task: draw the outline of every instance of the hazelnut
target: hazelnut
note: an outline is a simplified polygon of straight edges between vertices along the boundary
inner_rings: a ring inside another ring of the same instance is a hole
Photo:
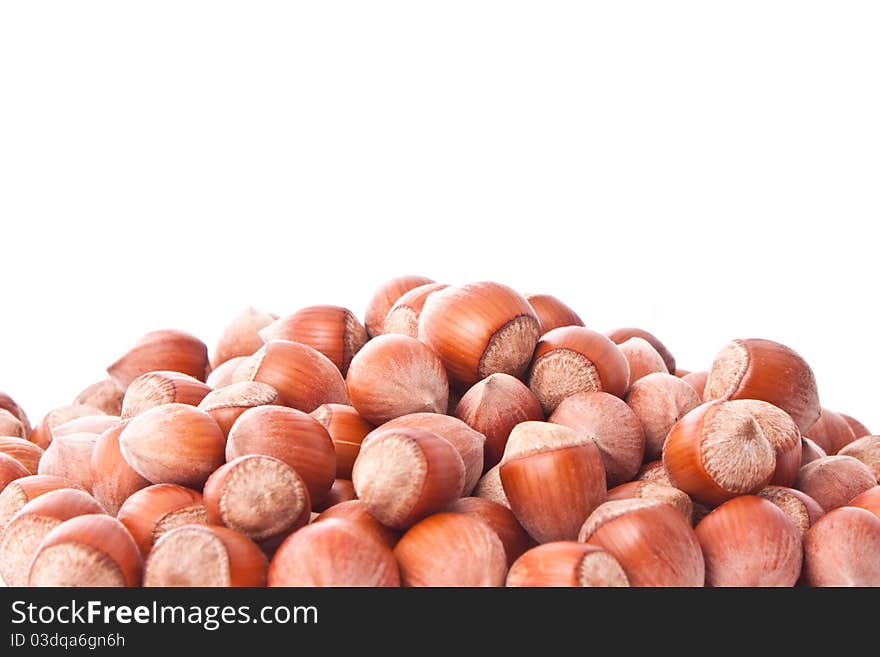
[[[321,513],[338,504],[356,499],[353,483],[349,480],[336,478],[327,496],[321,505],[317,505],[313,508],[315,512]]]
[[[507,508],[510,508],[510,503],[504,491],[500,476],[500,462],[488,470],[479,481],[473,492],[474,496],[489,500],[497,503]]]
[[[769,483],[775,471],[776,463],[774,449],[765,436],[758,423],[747,409],[728,402],[710,402],[700,406],[690,412],[672,428],[663,447],[663,464],[673,485],[689,494],[694,500],[708,506],[714,506],[738,495],[756,493]]]
[[[21,422],[25,429],[26,434],[30,434],[32,428],[27,416],[23,409],[6,393],[0,392],[0,409],[10,412],[13,415]]]
[[[669,373],[664,361],[659,353],[644,339],[637,337],[632,337],[620,343],[618,347],[628,362],[630,374],[629,379],[630,385],[648,374],[657,373]]]
[[[263,346],[263,341],[258,332],[277,320],[277,316],[257,310],[253,307],[248,307],[233,319],[224,329],[215,347],[211,363],[215,370],[220,366],[235,358],[250,356]]]
[[[455,416],[476,431],[485,436],[483,470],[487,470],[500,462],[511,431],[519,422],[544,420],[544,414],[540,403],[528,387],[513,376],[502,373],[495,373],[477,383],[466,392],[455,408]]]
[[[180,526],[195,524],[207,524],[207,510],[201,494],[197,491],[174,484],[157,484],[142,489],[134,493],[124,502],[119,510],[117,517],[128,530],[135,541],[141,553],[145,556],[152,550],[153,546],[162,535]]]
[[[401,533],[384,526],[369,513],[361,500],[356,499],[337,504],[323,511],[312,523],[316,523],[331,519],[342,519],[357,526],[359,533],[372,535],[376,540],[392,549],[400,538]]]
[[[431,283],[414,288],[401,296],[389,310],[384,322],[383,334],[399,334],[418,339],[418,327],[420,315],[425,302],[430,295],[449,286],[445,284]]]
[[[488,524],[469,515],[458,513],[438,513],[422,520],[409,529],[401,538],[393,550],[399,564],[402,584],[408,587],[498,587],[504,584],[507,571],[507,560],[502,542],[498,535]]]
[[[776,461],[776,467],[770,483],[781,486],[792,486],[796,478],[801,465],[803,451],[802,447],[801,436],[796,424],[786,412],[766,402],[758,400],[738,400],[730,403],[746,409],[756,420],[763,433],[774,449]]]
[[[54,409],[45,415],[29,435],[29,440],[45,450],[51,442],[56,428],[74,419],[87,416],[101,415],[101,411],[93,407],[81,405],[69,405]]]
[[[306,484],[312,505],[319,506],[324,502],[334,482],[336,473],[336,457],[332,441],[326,429],[314,417],[294,409],[278,406],[260,406],[246,410],[232,426],[226,445],[226,459],[230,461],[244,455],[255,454],[273,457],[284,462],[296,471]]]
[[[123,456],[120,448],[119,437],[125,427],[124,423],[107,430],[97,438],[91,454],[90,469],[92,480],[91,492],[97,501],[112,515],[116,515],[122,505],[133,493],[150,485],[149,481],[136,472],[128,463]]]
[[[631,586],[659,586],[700,587],[704,585],[705,569],[701,548],[696,534],[677,509],[657,499],[625,499],[606,502],[596,509],[585,521],[578,535],[578,540],[603,549],[613,556],[623,569]]]
[[[0,453],[0,491],[6,488],[6,486],[18,479],[28,476],[31,474],[23,464],[18,460],[7,454]]]
[[[119,442],[122,455],[136,473],[153,483],[175,483],[183,486],[200,487],[212,472],[223,463],[225,438],[218,425],[207,413],[193,406],[175,403],[155,407],[131,419],[120,434]]]
[[[836,455],[817,459],[802,467],[797,478],[796,487],[811,497],[827,512],[847,504],[856,496],[877,485],[877,480],[871,471],[864,463],[850,456]]]
[[[874,436],[866,435],[850,443],[841,449],[837,454],[854,457],[863,463],[868,466],[875,478],[880,479],[880,436]]]
[[[593,439],[598,447],[605,469],[608,486],[615,486],[633,479],[642,464],[645,451],[645,434],[641,421],[627,404],[619,398],[604,392],[584,392],[568,397],[561,402],[550,417],[549,422],[566,426]]]
[[[539,322],[531,307],[523,297],[510,288],[494,282],[480,282],[441,290],[429,296],[424,305],[419,322],[419,338],[439,355],[447,370],[450,383],[459,388],[466,388],[497,371],[520,377],[528,366],[540,334]]]
[[[500,468],[500,478],[511,509],[518,520],[534,539],[540,543],[574,539],[580,527],[593,510],[603,502],[606,491],[605,471],[599,450],[592,438],[560,425],[541,422],[525,422],[516,426],[511,433]]]
[[[323,519],[299,530],[285,540],[272,559],[268,579],[269,586],[348,587],[396,587],[400,585],[400,575],[397,562],[390,548],[354,523],[343,519]]]
[[[18,418],[8,411],[0,408],[0,436],[17,437],[24,439],[28,437],[24,426]]]
[[[131,536],[126,529],[117,519],[101,514],[85,514],[66,520],[50,531],[41,542],[30,565],[28,579],[28,586],[72,587],[132,587],[140,585],[143,569],[141,556]]]
[[[708,378],[708,371],[698,371],[686,374],[682,379],[690,385],[695,391],[702,401],[705,396],[705,389]]]
[[[104,512],[100,505],[89,495],[83,491],[70,488],[60,488],[40,495],[29,501],[9,520],[3,533],[0,537],[0,576],[7,586],[26,586],[31,561],[44,537],[54,528],[66,520],[80,515],[100,513]]]
[[[402,415],[419,412],[446,413],[449,387],[443,363],[434,351],[417,340],[403,335],[383,335],[371,340],[353,359],[346,380],[351,404],[365,420],[377,426]]]
[[[776,505],[803,534],[825,513],[818,503],[806,494],[796,489],[772,485],[759,492],[758,496],[767,500]]]
[[[178,403],[197,406],[211,390],[208,385],[188,375],[170,371],[158,371],[144,374],[134,379],[125,392],[123,402],[122,419],[128,419],[163,404]]]
[[[584,322],[574,310],[554,296],[545,294],[526,294],[525,298],[535,313],[539,321],[541,335],[557,328],[571,326],[584,326]]]
[[[511,587],[628,587],[629,583],[626,574],[615,558],[607,552],[595,546],[573,541],[558,541],[537,546],[524,553],[511,567],[507,575],[506,586]]]
[[[0,493],[0,534],[1,536],[11,518],[30,501],[48,492],[64,488],[74,488],[75,484],[59,477],[48,475],[29,475],[10,482]]]
[[[216,390],[227,386],[235,382],[235,376],[239,367],[248,360],[248,356],[238,356],[225,361],[212,370],[208,376],[206,382],[212,389]]]
[[[52,433],[54,439],[61,436],[79,433],[87,433],[99,435],[108,429],[118,426],[120,422],[121,418],[117,416],[101,415],[86,415],[66,422],[56,427]]]
[[[629,366],[625,357],[618,347],[604,335],[583,327],[564,327],[555,329],[543,335],[537,345],[528,378],[528,385],[540,402],[545,413],[550,415],[563,399],[579,392],[601,391],[620,397],[624,396],[629,386]]]
[[[383,333],[385,320],[391,308],[398,299],[406,293],[415,288],[435,282],[431,279],[421,276],[409,275],[392,279],[382,284],[376,291],[370,300],[365,313],[365,327],[370,337],[375,337]]]
[[[323,354],[345,375],[353,358],[369,339],[366,330],[351,311],[343,307],[326,305],[306,307],[286,317],[281,318],[260,331],[260,337],[266,342],[277,339],[292,341],[309,346]]]
[[[809,366],[801,356],[787,346],[761,338],[730,341],[717,355],[710,369],[704,395],[704,400],[756,399],[768,402],[780,408],[789,414],[803,433],[819,418],[820,409],[815,377]]]
[[[827,456],[826,452],[818,445],[808,438],[804,436],[801,441],[802,453],[801,467],[820,458]]]
[[[716,587],[745,587],[794,586],[800,576],[802,561],[802,549],[801,532],[777,506],[760,497],[745,495],[725,502],[700,521],[695,530],[703,551],[706,573],[706,585]]]
[[[415,413],[400,417],[385,423],[365,438],[364,444],[368,443],[372,438],[380,432],[392,429],[406,428],[423,429],[431,432],[447,441],[460,453],[465,469],[465,478],[461,494],[465,496],[471,493],[482,475],[485,437],[457,418],[433,413]]]
[[[146,561],[144,575],[144,587],[249,587],[266,586],[268,565],[265,555],[255,543],[236,531],[223,527],[200,525],[185,525],[169,531],[158,539]]]
[[[863,508],[871,512],[880,517],[880,486],[874,486],[855,497],[849,502],[848,506]],[[2,505],[0,505],[0,531],[2,531]],[[10,487],[15,485],[14,482]]]
[[[336,453],[336,478],[350,479],[353,465],[360,450],[364,438],[375,428],[358,413],[354,407],[340,404],[325,404],[312,411],[311,415],[325,427],[331,437]]]
[[[852,507],[841,507],[826,514],[811,527],[804,537],[804,579],[809,586],[835,586],[880,587],[880,561],[877,557],[880,552],[880,518],[865,509]]]
[[[701,403],[700,397],[686,381],[671,375],[659,372],[649,374],[639,379],[632,384],[626,398],[626,403],[644,427],[645,441],[645,458],[655,459],[661,457],[663,445],[670,430],[679,420]]]
[[[106,369],[110,377],[119,388],[124,390],[139,376],[148,372],[163,371],[174,371],[189,375],[201,381],[205,381],[209,368],[207,346],[197,338],[184,332],[173,330],[161,330],[144,334],[132,348]]]
[[[823,408],[819,419],[806,431],[806,435],[823,449],[827,455],[835,455],[844,447],[857,439],[854,431],[843,417],[837,413]]]
[[[395,529],[405,529],[427,516],[445,508],[460,496],[464,484],[465,468],[459,452],[446,440],[426,430],[407,427],[380,431],[364,444],[353,467],[353,483],[358,497],[373,516],[385,526]]]
[[[272,386],[278,393],[280,402],[287,406],[308,413],[324,403],[336,403],[347,404],[349,400],[344,380],[338,369],[326,356],[306,345],[284,340],[270,340],[236,370],[234,377],[236,381],[258,381]]]
[[[253,381],[244,381],[230,384],[207,394],[198,405],[199,408],[209,414],[216,422],[225,436],[228,436],[230,430],[235,421],[246,411],[251,408],[268,405],[274,405],[278,403],[278,392],[273,388],[266,384]]]
[[[523,528],[509,508],[487,499],[476,497],[464,497],[457,500],[448,508],[449,512],[467,515],[484,522],[498,535],[504,548],[508,566],[512,564],[521,554],[533,544],[531,538]]]
[[[672,373],[676,372],[676,361],[674,357],[667,347],[655,336],[647,331],[638,328],[630,327],[626,327],[609,331],[606,335],[616,344],[620,345],[628,340],[632,338],[639,338],[649,343],[652,348],[660,355],[664,362],[667,372]]]
[[[4,454],[16,460],[27,470],[29,474],[37,474],[38,464],[44,452],[39,446],[23,438],[15,437],[0,436],[0,454]]]
[[[868,435],[872,435],[872,432],[862,423],[858,420],[846,414],[838,413],[845,420],[852,430],[857,439]]]
[[[39,462],[37,474],[54,475],[68,480],[87,491],[91,491],[93,484],[91,468],[92,455],[98,436],[92,433],[75,433],[56,437],[46,449]]]
[[[73,404],[90,406],[110,416],[120,416],[122,411],[122,406],[124,391],[117,386],[115,382],[108,378],[90,385],[81,391],[74,400]]]
[[[204,488],[204,500],[209,523],[233,529],[259,543],[276,545],[292,532],[308,523],[311,510],[311,503],[305,483],[295,470],[284,462],[275,458],[261,455],[250,455],[237,458],[220,467],[208,478]]]
[[[631,481],[617,486],[609,490],[606,497],[606,501],[611,501],[625,499],[643,499],[658,500],[666,503],[678,510],[690,525],[693,520],[693,504],[689,496],[682,491],[669,485],[644,480],[640,481]]]

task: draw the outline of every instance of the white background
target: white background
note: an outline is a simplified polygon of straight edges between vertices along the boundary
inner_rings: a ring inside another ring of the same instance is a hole
[[[823,403],[880,428],[876,223],[880,214],[880,15],[876,2],[395,2],[113,2],[4,2],[0,7],[0,274],[3,296],[0,348],[0,387],[23,403],[33,420],[75,395],[144,332],[164,327],[187,329],[213,344],[224,323],[248,304],[281,313],[321,301],[349,306],[360,314],[375,285],[400,273],[421,273],[451,283],[494,278],[525,291],[552,292],[576,308],[594,329],[637,324],[660,335],[686,369],[705,369],[720,346],[734,337],[765,337],[785,342],[805,355],[818,376]]]

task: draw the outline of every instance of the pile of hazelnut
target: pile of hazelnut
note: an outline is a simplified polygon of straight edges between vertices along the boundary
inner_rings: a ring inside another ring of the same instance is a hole
[[[205,343],[175,329],[148,333],[107,369],[110,378],[84,389],[71,405],[52,410],[33,428],[12,397],[0,396],[0,578],[14,586],[837,586],[880,586],[880,438],[850,416],[820,408],[815,376],[801,355],[781,344],[763,339],[736,339],[723,346],[707,371],[684,373],[657,337],[633,327],[603,334],[588,328],[571,308],[550,295],[524,295],[491,281],[452,287],[408,275],[383,284],[368,305],[364,326],[350,310],[334,306],[310,306],[283,318],[249,309],[226,327],[210,361]]]

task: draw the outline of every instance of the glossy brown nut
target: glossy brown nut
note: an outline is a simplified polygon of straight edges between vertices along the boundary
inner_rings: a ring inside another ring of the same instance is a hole
[[[325,427],[332,439],[336,454],[336,478],[350,479],[353,465],[361,448],[361,444],[374,427],[363,418],[354,407],[340,404],[325,404],[312,411],[311,415]]]
[[[399,334],[418,339],[418,325],[421,312],[425,302],[430,295],[449,286],[445,284],[431,283],[414,288],[401,296],[389,310],[384,322],[383,334]]]
[[[148,554],[158,539],[164,534],[180,526],[194,524],[207,524],[207,511],[201,494],[197,491],[174,484],[157,484],[145,488],[134,493],[122,504],[117,517],[127,528],[144,556]]]
[[[314,417],[300,411],[280,406],[258,406],[243,413],[231,428],[226,445],[226,460],[230,461],[243,455],[258,454],[273,457],[285,462],[302,477],[308,489],[311,503],[316,506],[321,505],[328,494],[336,476],[336,455],[329,433]]]
[[[803,554],[801,532],[777,506],[760,497],[745,495],[725,502],[700,521],[695,530],[703,551],[705,561],[707,586],[720,587],[793,587],[800,577]]]
[[[379,431],[363,446],[353,468],[353,483],[359,499],[373,516],[385,526],[395,529],[406,529],[425,517],[444,509],[460,496],[464,484],[465,468],[459,452],[446,440],[424,429],[399,428]]]
[[[396,418],[380,426],[364,439],[364,445],[372,441],[373,436],[390,429],[410,428],[427,430],[446,440],[460,453],[465,469],[465,478],[461,494],[465,496],[470,494],[479,480],[483,470],[485,437],[457,418],[433,413],[415,413]]]
[[[46,493],[64,488],[75,488],[75,484],[59,477],[48,475],[29,475],[10,482],[0,493],[0,536],[13,516],[30,501]]]
[[[828,456],[837,454],[842,448],[854,441],[857,437],[847,421],[839,414],[828,409],[822,408],[820,418],[804,434],[822,448]]]
[[[818,459],[802,467],[799,472],[795,487],[812,497],[827,512],[847,504],[856,496],[877,485],[877,479],[865,464],[851,456],[835,455]]]
[[[486,523],[471,516],[459,513],[439,513],[424,519],[409,529],[397,543],[393,553],[399,563],[402,585],[409,587],[439,586],[452,587],[495,587],[504,585],[507,568],[507,561],[503,545],[498,535]]]
[[[0,409],[5,410],[13,414],[22,424],[25,428],[27,434],[30,434],[32,428],[27,415],[21,407],[16,403],[14,399],[4,392],[0,392]]]
[[[642,423],[629,406],[619,398],[604,392],[584,392],[568,397],[561,402],[550,417],[549,422],[569,427],[579,433],[590,436],[599,448],[606,474],[607,486],[612,487],[633,479],[642,464],[645,452],[645,435]]]
[[[521,554],[533,544],[532,539],[518,521],[510,509],[498,503],[487,499],[476,497],[464,497],[457,500],[448,508],[448,512],[460,513],[473,517],[486,523],[500,538],[506,554],[508,566],[512,564]]]
[[[100,435],[96,441],[91,455],[90,468],[92,480],[92,494],[110,514],[116,515],[122,505],[132,494],[150,485],[150,481],[138,474],[123,457],[119,442],[119,437],[126,425],[119,424]]]
[[[323,519],[299,530],[285,540],[272,559],[270,566],[268,582],[269,586],[348,587],[396,587],[400,585],[400,577],[398,565],[390,548],[354,523],[343,519]]]
[[[539,323],[531,307],[523,297],[509,287],[494,282],[481,282],[455,287],[450,287],[430,295],[424,305],[419,322],[419,339],[429,346],[439,355],[447,370],[450,382],[454,387],[467,388],[497,371],[519,377],[527,369],[540,334]]]
[[[839,415],[845,420],[852,430],[857,439],[869,435],[873,435],[871,431],[861,422],[855,418],[845,414],[841,413]]]
[[[694,531],[678,511],[663,501],[644,499],[627,499],[606,502],[592,513],[579,532],[578,540],[606,550],[619,562],[632,586],[666,586],[699,587],[704,586],[705,566],[699,541]]]
[[[528,387],[515,377],[501,373],[496,373],[480,381],[468,390],[457,404],[454,415],[476,431],[485,435],[484,458],[484,472],[500,462],[511,431],[519,422],[544,420],[544,414],[540,403]]]
[[[653,373],[640,378],[632,384],[625,401],[643,426],[645,435],[645,458],[655,459],[660,457],[665,440],[671,428],[689,412],[701,404],[700,397],[687,382],[670,374]]]
[[[854,457],[866,465],[871,471],[875,478],[880,479],[880,436],[864,436],[842,448],[838,453],[842,455]]]
[[[66,520],[81,515],[99,513],[104,511],[92,497],[83,491],[69,488],[61,488],[44,493],[27,502],[10,520],[0,538],[0,576],[7,586],[26,586],[31,562],[43,538],[53,529]]]
[[[45,415],[32,431],[29,436],[29,440],[45,450],[51,442],[56,429],[77,418],[91,416],[100,415],[101,411],[90,406],[80,405],[69,405],[54,409]]]
[[[39,545],[29,569],[28,586],[73,587],[134,587],[140,585],[143,571],[142,559],[133,539],[125,527],[116,519],[104,514],[88,514],[75,517],[63,522],[49,532]]]
[[[292,408],[308,413],[324,403],[338,403],[345,404],[349,402],[344,379],[338,369],[326,356],[308,346],[284,340],[271,340],[240,366],[233,377],[237,381],[256,381],[270,385],[278,392],[281,403]]]
[[[309,346],[323,354],[345,375],[353,358],[369,339],[365,328],[350,310],[337,306],[322,305],[303,308],[292,314],[276,321],[260,331],[261,338],[266,342],[276,339],[288,340]]]
[[[414,275],[406,275],[389,280],[382,284],[375,292],[368,303],[365,314],[365,326],[369,336],[374,337],[382,334],[384,330],[384,323],[390,309],[400,297],[411,290],[424,285],[435,283],[432,279],[426,277]]]
[[[771,484],[782,486],[792,486],[796,480],[797,474],[801,466],[803,452],[800,432],[791,417],[784,411],[766,402],[758,400],[738,400],[730,403],[744,408],[750,412],[757,422],[763,433],[774,449],[776,461],[776,466]]]
[[[796,489],[772,485],[761,490],[757,495],[776,505],[803,534],[823,515],[824,511],[818,503],[806,494]]]
[[[404,415],[421,412],[436,413],[446,413],[448,405],[449,386],[443,363],[435,352],[416,339],[401,335],[383,335],[371,340],[354,358],[348,371],[346,382],[352,405],[363,418],[375,426]]]
[[[644,480],[640,481],[631,481],[615,487],[609,490],[606,497],[606,501],[611,501],[625,499],[639,499],[658,500],[666,503],[678,510],[689,524],[693,524],[693,503],[688,495],[682,491],[669,485]]]
[[[220,366],[234,358],[251,356],[263,346],[263,341],[258,332],[276,321],[278,317],[261,311],[249,306],[233,319],[224,329],[215,347],[211,361],[212,366],[215,370]]]
[[[268,566],[266,557],[255,543],[243,535],[224,527],[201,525],[184,525],[166,533],[157,541],[145,564],[144,586],[151,587],[255,587],[266,586]]]
[[[225,437],[216,422],[205,412],[193,406],[182,404],[166,404],[149,410],[129,420],[119,437],[120,451],[133,470],[152,483],[171,483],[198,488],[202,486],[210,474],[224,462]]]
[[[564,398],[580,392],[605,392],[622,398],[629,387],[629,366],[625,357],[618,347],[604,335],[583,327],[563,327],[551,331],[543,335],[537,345],[528,376],[528,385],[539,400],[545,413],[550,415]]]
[[[511,587],[626,587],[630,585],[623,569],[611,554],[595,546],[573,541],[558,541],[537,546],[524,553],[511,567],[507,575],[506,586]]]
[[[708,371],[698,371],[686,374],[682,379],[691,386],[703,401],[705,398],[705,389],[708,378]]]
[[[91,466],[92,455],[98,438],[97,434],[87,433],[77,433],[57,436],[46,449],[38,465],[38,474],[53,475],[69,480],[86,491],[91,491],[93,486]]]
[[[606,334],[615,344],[620,344],[631,338],[639,338],[646,341],[659,353],[663,360],[668,372],[672,373],[676,372],[676,361],[673,355],[665,345],[654,335],[647,331],[638,328],[630,327],[613,329]]]
[[[199,404],[211,390],[207,384],[188,375],[177,372],[167,371],[156,371],[141,375],[131,382],[125,392],[123,400],[122,419],[129,419],[159,405],[174,403],[180,403],[195,406]]]
[[[739,495],[756,493],[770,482],[776,467],[775,452],[755,419],[747,409],[725,402],[709,402],[694,409],[672,428],[663,447],[663,464],[673,485],[687,493],[696,501],[708,506],[713,506]]]
[[[843,586],[880,587],[880,561],[877,557],[880,552],[880,518],[865,509],[852,507],[841,507],[826,514],[811,527],[804,539],[804,579],[809,586]]]
[[[820,409],[815,376],[806,361],[792,349],[779,343],[761,339],[747,339],[730,341],[717,355],[710,369],[704,395],[704,400],[756,399],[768,402],[780,408],[791,416],[802,433],[810,428],[819,417]]]
[[[574,310],[554,296],[545,294],[526,294],[525,298],[533,309],[539,321],[541,335],[557,328],[568,326],[585,326],[584,322]]]
[[[122,356],[107,368],[108,375],[120,389],[125,390],[134,379],[143,374],[156,371],[174,371],[189,375],[201,381],[205,381],[209,368],[207,347],[201,340],[187,333],[175,330],[160,330],[145,334]]]
[[[330,519],[342,519],[357,525],[360,533],[368,534],[391,549],[395,546],[401,535],[400,532],[384,526],[369,513],[361,500],[350,500],[333,506],[322,512],[312,523],[315,523]]]
[[[216,422],[225,436],[228,436],[230,429],[237,419],[247,410],[254,407],[277,404],[279,400],[277,391],[267,384],[251,381],[245,381],[231,384],[208,393],[198,405],[200,409],[208,413]]]
[[[115,382],[108,378],[90,385],[81,391],[74,400],[74,404],[90,406],[112,416],[120,416],[122,411],[122,404],[124,395],[124,391],[117,386]]]
[[[14,415],[10,412],[0,408],[0,436],[11,437],[16,437],[26,439],[28,434],[22,422]]]
[[[880,517],[880,486],[876,486],[865,491],[851,500],[848,505],[865,509]],[[2,524],[0,524],[0,529],[2,529]]]
[[[27,470],[28,474],[37,474],[38,464],[44,452],[39,446],[23,438],[15,437],[0,436],[0,453],[10,457],[18,461]],[[0,489],[2,489],[2,484],[0,484]]]
[[[516,426],[511,434],[499,472],[504,491],[514,515],[534,539],[540,543],[574,539],[587,516],[604,500],[606,492],[605,472],[599,449],[591,438],[564,426],[541,422],[524,422]]]
[[[630,385],[649,374],[656,373],[669,373],[662,356],[644,339],[637,337],[633,337],[617,345],[628,362],[630,374],[629,379]]]
[[[289,534],[308,523],[311,511],[311,503],[305,483],[295,470],[281,460],[261,455],[247,455],[235,459],[218,468],[208,479],[204,488],[204,501],[209,524],[226,526],[262,544],[276,546]]]

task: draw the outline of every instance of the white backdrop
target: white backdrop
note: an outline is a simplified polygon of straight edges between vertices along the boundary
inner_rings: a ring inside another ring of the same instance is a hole
[[[688,369],[704,369],[727,339],[762,336],[787,343],[805,355],[818,376],[823,403],[880,429],[876,222],[880,216],[880,10],[876,2],[442,2],[175,2],[7,2],[0,5],[0,199],[3,307],[0,346],[0,384],[37,420],[47,409],[68,402],[143,332],[164,326],[189,330],[212,344],[225,322],[248,304],[282,313],[323,301],[362,310],[374,285],[399,273],[421,273],[449,283],[493,278],[526,291],[552,292],[574,306],[594,329],[637,324],[658,334]]]

